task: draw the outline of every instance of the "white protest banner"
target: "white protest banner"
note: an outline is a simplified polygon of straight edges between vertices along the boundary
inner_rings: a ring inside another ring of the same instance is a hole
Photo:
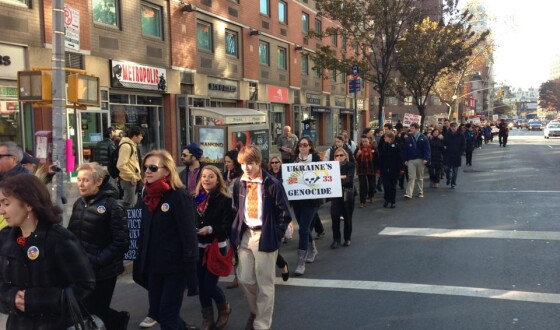
[[[340,166],[338,161],[329,161],[327,162],[299,163],[282,164],[282,169],[283,185],[289,200],[299,200],[342,197],[342,189],[340,175]]]
[[[414,123],[420,124],[421,120],[421,116],[419,115],[407,113],[405,113],[404,116],[402,124],[403,124],[403,127],[410,127],[411,124]]]

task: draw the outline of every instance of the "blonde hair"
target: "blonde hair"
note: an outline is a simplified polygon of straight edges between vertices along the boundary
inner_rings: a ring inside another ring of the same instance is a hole
[[[144,156],[142,162],[142,166],[144,166],[146,160],[150,157],[158,157],[161,161],[163,166],[170,172],[168,180],[174,191],[180,188],[184,188],[184,185],[181,180],[178,174],[177,168],[173,159],[171,155],[167,150],[161,149],[157,149],[149,152]]]
[[[103,181],[108,174],[108,173],[107,169],[98,163],[96,162],[88,162],[84,163],[78,167],[76,173],[77,173],[81,171],[90,171],[92,176],[92,179],[94,182]]]
[[[262,154],[259,148],[253,145],[247,145],[249,146],[245,146],[239,151],[238,156],[238,162],[246,164],[246,163],[250,163],[254,162],[258,165],[262,165]]]
[[[281,158],[282,157],[276,156],[272,156],[269,160],[268,165],[267,163],[267,168],[270,172],[272,170],[272,166],[271,164],[274,159],[278,160],[280,167],[283,164]]]
[[[205,165],[201,170],[201,178],[202,176],[202,172],[206,170],[209,170],[215,174],[217,178],[217,189],[219,193],[225,196],[229,196],[226,185],[221,172],[216,166],[210,165]],[[198,195],[199,193],[202,188],[202,180],[199,180],[198,184],[196,186],[195,191],[196,191],[195,195]]]
[[[348,160],[348,156],[349,158],[347,151],[342,147],[340,147],[336,149],[334,153],[335,155],[338,152],[342,152],[345,156],[346,160]]]

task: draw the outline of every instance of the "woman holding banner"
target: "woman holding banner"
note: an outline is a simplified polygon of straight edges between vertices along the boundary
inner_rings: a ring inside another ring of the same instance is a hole
[[[118,190],[109,181],[110,177],[106,169],[96,162],[82,164],[77,170],[78,189],[81,197],[74,203],[71,217],[69,221],[68,229],[76,236],[83,247],[87,255],[95,274],[96,281],[95,290],[83,301],[88,311],[100,317],[104,322],[108,329],[127,329],[130,316],[128,312],[124,311],[118,312],[110,308],[110,306],[118,275],[124,272],[123,261],[123,256],[129,246],[129,235],[127,223],[127,215],[122,202],[118,201]]]
[[[330,247],[335,250],[340,244],[341,239],[340,224],[340,218],[343,217],[344,221],[344,246],[350,246],[352,229],[352,216],[354,208],[354,178],[355,164],[348,161],[348,154],[344,148],[337,148],[334,153],[334,157],[340,164],[340,168],[343,196],[338,198],[331,199],[331,215],[333,235],[333,242]]]
[[[306,262],[310,263],[314,262],[315,258],[318,253],[315,243],[312,237],[310,229],[313,224],[312,222],[319,208],[322,203],[321,199],[294,200],[292,203],[296,219],[299,225],[299,240],[297,253],[298,257],[296,269],[294,273],[297,277],[305,274],[305,266]],[[294,156],[293,163],[302,163],[321,162],[321,157],[314,149],[312,141],[307,137],[301,137],[296,146],[297,150],[294,150]]]

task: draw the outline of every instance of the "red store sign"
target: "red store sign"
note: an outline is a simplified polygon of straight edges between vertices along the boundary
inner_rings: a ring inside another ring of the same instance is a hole
[[[289,103],[288,90],[287,88],[278,87],[274,86],[268,85],[268,100],[271,102],[285,103]]]

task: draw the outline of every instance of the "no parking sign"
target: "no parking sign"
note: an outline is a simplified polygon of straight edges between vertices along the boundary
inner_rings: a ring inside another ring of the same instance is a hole
[[[76,50],[80,50],[80,14],[78,10],[72,7],[65,4],[64,7],[64,14],[65,36],[65,47],[71,49]]]

